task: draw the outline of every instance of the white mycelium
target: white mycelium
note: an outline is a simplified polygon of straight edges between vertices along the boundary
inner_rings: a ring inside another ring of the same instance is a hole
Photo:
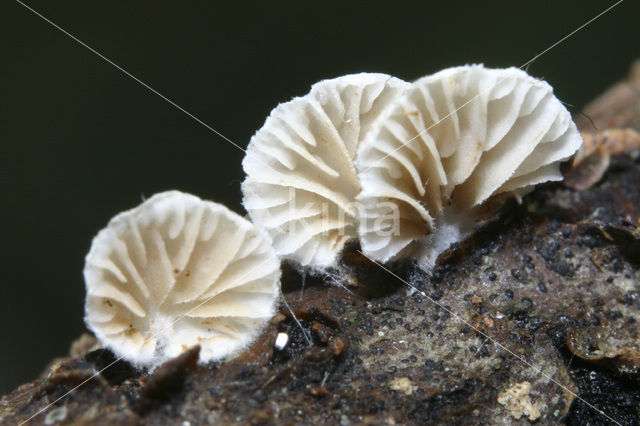
[[[296,261],[304,266],[325,267],[335,264],[337,255],[349,239],[357,238],[357,211],[355,198],[361,189],[353,162],[359,144],[371,130],[379,115],[409,84],[385,74],[362,73],[322,81],[314,85],[309,94],[279,105],[273,110],[263,126],[251,139],[243,165],[247,177],[242,186],[245,207],[255,223],[265,228],[271,236],[278,255]]]
[[[558,166],[576,152],[582,141],[569,113],[554,95],[550,86],[518,69],[488,69],[478,64],[447,69],[420,79],[382,114],[358,149],[356,164],[362,190],[358,197],[361,207],[359,234],[364,253],[377,260],[385,261],[407,256],[416,257],[428,269],[439,253],[466,235],[486,210],[508,196],[522,197],[538,183],[563,179]]]
[[[279,294],[280,264],[271,244],[270,238],[251,223],[219,204],[202,200],[195,196],[175,191],[170,191],[155,195],[136,208],[119,214],[94,239],[86,260],[84,272],[87,291],[86,307],[86,323],[102,343],[118,355],[139,366],[153,367],[197,344],[201,345],[200,360],[204,362],[224,358],[246,347],[274,313],[274,306]]]

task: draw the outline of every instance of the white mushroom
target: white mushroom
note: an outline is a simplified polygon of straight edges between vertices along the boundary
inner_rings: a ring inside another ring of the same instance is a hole
[[[274,305],[279,294],[280,265],[268,236],[246,220],[221,205],[175,190],[155,195],[136,208],[119,214],[94,238],[84,268],[87,296],[85,308],[87,324],[101,342],[116,354],[139,366],[153,367],[197,344],[201,345],[200,360],[204,362],[224,358],[247,347],[274,312]]]
[[[460,240],[471,230],[483,211],[510,195],[522,197],[538,183],[562,179],[558,164],[574,154],[581,144],[581,138],[568,112],[554,95],[550,86],[518,69],[487,69],[479,64],[447,69],[416,81],[413,87],[382,113],[375,127],[360,145],[356,163],[362,188],[357,200],[361,202],[359,235],[364,252],[376,260],[385,261],[404,256],[416,256],[426,268],[432,265],[438,255],[452,243]]]
[[[410,84],[384,74],[361,73],[322,81],[314,85],[309,94],[279,105],[273,110],[263,126],[251,139],[243,165],[247,177],[242,186],[245,206],[253,221],[266,229],[273,239],[276,251],[282,257],[294,260],[304,266],[323,267],[334,265],[337,255],[349,239],[357,238],[357,214],[355,198],[360,188],[353,162],[359,142],[364,138],[382,110]]]

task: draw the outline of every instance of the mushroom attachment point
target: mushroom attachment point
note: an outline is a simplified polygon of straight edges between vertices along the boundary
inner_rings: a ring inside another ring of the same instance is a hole
[[[272,247],[269,236],[251,223],[220,204],[202,200],[195,196],[175,191],[169,191],[155,195],[134,209],[118,214],[95,237],[85,261],[84,275],[87,293],[85,312],[85,322],[104,346],[138,367],[154,367],[196,345],[201,345],[200,362],[222,359],[238,352],[250,344],[273,314],[275,303],[279,295],[280,263]]]
[[[280,257],[292,260],[305,267],[321,268],[335,265],[337,256],[348,240],[357,238],[357,208],[355,199],[360,187],[353,161],[359,144],[372,129],[379,115],[409,84],[386,74],[362,73],[322,81],[314,85],[308,94],[279,105],[273,110],[263,126],[251,139],[242,165],[247,176],[242,185],[243,203],[253,221],[268,231],[274,242],[275,249]]]
[[[562,180],[559,164],[572,156],[581,145],[582,140],[569,113],[554,95],[550,85],[517,69],[488,69],[480,64],[452,68],[421,78],[382,113],[376,125],[359,146],[356,163],[362,190],[358,197],[360,207],[359,236],[364,253],[378,261],[387,261],[405,257],[416,257],[423,267],[430,269],[440,253],[466,236],[480,220],[485,218],[511,196],[519,199],[541,182]]]

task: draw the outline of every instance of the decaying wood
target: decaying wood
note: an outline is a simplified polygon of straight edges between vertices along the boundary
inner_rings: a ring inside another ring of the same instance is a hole
[[[196,366],[197,349],[150,373],[136,370],[120,361],[32,420],[33,424],[267,424],[391,424],[395,423],[482,424],[558,424],[606,424],[611,421],[583,401],[596,407],[621,424],[637,424],[640,413],[640,167],[637,134],[640,129],[640,62],[627,81],[619,83],[584,110],[591,120],[578,118],[587,146],[573,173],[582,173],[570,187],[559,184],[541,186],[519,205],[510,202],[495,219],[467,240],[443,254],[432,276],[426,276],[411,264],[392,265],[391,274],[361,257],[354,247],[349,248],[339,271],[307,277],[305,291],[299,290],[303,278],[289,266],[282,277],[285,296],[302,325],[302,330],[284,306],[253,347],[233,361]],[[86,335],[74,345],[70,357],[53,361],[40,378],[16,389],[0,401],[0,422],[10,425],[26,419],[112,361],[113,355],[95,345],[93,337]],[[286,332],[290,340],[283,350],[274,349],[275,335]],[[590,168],[579,170],[580,163],[592,155]]]
[[[584,141],[583,146],[573,159],[572,170],[566,175],[565,186],[581,191],[593,186],[600,181],[609,166],[611,156],[625,154],[635,159],[640,153],[640,86],[640,59],[633,64],[628,78],[614,86],[584,108],[584,112],[576,119]]]

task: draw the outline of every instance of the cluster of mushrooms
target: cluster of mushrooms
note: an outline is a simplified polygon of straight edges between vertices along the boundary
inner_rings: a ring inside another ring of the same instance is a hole
[[[84,269],[87,292],[86,323],[103,345],[138,367],[154,367],[194,345],[201,345],[200,362],[229,358],[249,345],[273,314],[280,291],[280,261],[287,258],[305,268],[326,269],[336,265],[340,253],[348,240],[359,239],[364,254],[380,263],[411,257],[428,272],[440,253],[469,234],[479,221],[487,218],[509,197],[522,197],[541,182],[562,180],[559,164],[572,156],[583,142],[569,114],[547,84],[518,69],[488,69],[478,64],[447,69],[411,83],[383,74],[362,73],[321,81],[306,95],[277,106],[251,140],[243,164],[247,176],[241,187],[251,222],[219,204],[174,190],[154,195],[138,207],[115,216],[94,239]]]

